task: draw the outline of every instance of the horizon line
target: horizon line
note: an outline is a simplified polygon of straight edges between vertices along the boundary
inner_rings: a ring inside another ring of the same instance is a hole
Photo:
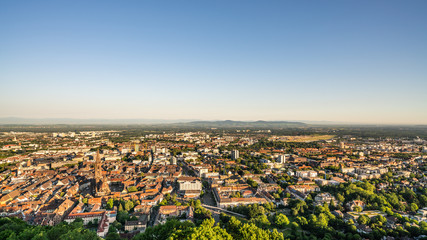
[[[265,120],[261,119],[253,120],[246,120],[224,119],[191,119],[179,118],[175,119],[153,118],[72,118],[50,117],[16,117],[12,116],[10,117],[0,117],[0,125],[53,125],[68,124],[75,125],[94,124],[98,125],[107,124],[113,125],[128,124],[170,124],[177,123],[175,124],[184,123],[195,122],[199,121],[206,122],[227,121],[244,122],[256,122],[260,121],[269,122],[296,122],[303,123],[311,125],[368,125],[391,126],[423,126],[427,125],[427,123],[397,123],[355,122],[342,121],[326,120]],[[67,121],[107,121],[148,121],[144,123],[95,123],[91,122],[83,123],[67,123],[53,122],[58,120]],[[8,121],[15,120],[27,121],[27,123],[13,123],[11,122],[7,123],[1,121],[10,120]],[[31,121],[54,121],[50,123],[31,123]],[[154,122],[147,122],[149,121],[156,121]]]

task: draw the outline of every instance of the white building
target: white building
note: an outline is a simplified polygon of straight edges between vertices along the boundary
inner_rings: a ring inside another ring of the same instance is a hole
[[[312,178],[317,177],[317,172],[315,171],[297,171],[296,174],[297,177],[301,177],[302,178],[307,177]]]
[[[233,160],[235,160],[239,158],[239,151],[238,150],[234,150],[231,152],[231,156]]]
[[[177,158],[173,156],[172,155],[170,162],[171,165],[177,165]]]
[[[189,180],[179,180],[178,178],[179,189],[180,191],[193,190],[202,190],[202,184],[200,180],[199,179]]]
[[[283,164],[285,163],[286,159],[285,155],[279,155],[276,160],[276,162]]]
[[[333,197],[330,193],[324,192],[326,193],[321,193],[317,195],[316,196],[314,200],[315,200],[315,205],[323,205],[325,203],[330,204],[332,200],[333,202],[336,206],[336,201],[335,197]]]

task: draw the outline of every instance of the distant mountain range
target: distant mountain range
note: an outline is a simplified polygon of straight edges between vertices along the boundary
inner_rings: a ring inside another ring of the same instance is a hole
[[[0,118],[0,125],[82,125],[141,125],[157,127],[167,126],[171,127],[206,128],[260,128],[264,129],[269,128],[286,128],[310,126],[312,127],[317,126],[372,126],[410,126],[427,127],[427,124],[369,124],[333,121],[308,121],[304,120],[286,121],[242,121],[226,120],[204,121],[193,119],[88,119],[66,118],[29,118],[9,117]]]
[[[20,118],[11,117],[7,118],[0,118],[0,125],[53,125],[57,124],[82,125],[86,124],[113,125],[135,125],[139,124],[144,125],[158,125],[156,126],[164,125],[172,127],[206,128],[277,128],[300,127],[308,125],[301,122],[279,121],[234,121],[230,120],[220,121],[206,121],[184,120],[180,120],[144,119],[79,119],[57,118],[46,118],[40,119]]]

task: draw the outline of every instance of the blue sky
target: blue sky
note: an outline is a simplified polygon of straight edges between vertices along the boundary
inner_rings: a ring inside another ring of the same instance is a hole
[[[0,1],[0,117],[69,118],[111,118],[273,120],[308,120],[371,123],[396,123],[427,124],[427,1],[178,1]]]

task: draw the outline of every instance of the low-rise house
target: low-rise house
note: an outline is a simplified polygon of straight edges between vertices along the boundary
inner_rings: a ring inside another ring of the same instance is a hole
[[[344,216],[344,214],[339,210],[335,210],[331,212],[333,215],[339,218],[343,218]]]
[[[125,230],[128,231],[135,231],[144,232],[147,227],[147,224],[150,218],[149,219],[150,215],[148,214],[142,214],[137,221],[126,221],[125,226]]]
[[[19,196],[20,196],[21,192],[20,190],[15,190],[11,192],[4,195],[0,198],[0,205],[4,205],[13,200]]]
[[[311,192],[320,191],[320,188],[316,185],[291,185],[286,188],[286,191],[293,195],[295,197],[301,200],[304,200],[307,195]]]
[[[191,220],[192,222],[193,216],[193,208],[190,206],[182,206],[168,205],[166,206],[160,206],[155,222],[155,225],[160,224],[162,224],[166,222],[167,218],[172,217],[180,217],[187,220]]]
[[[336,203],[336,200],[334,196],[333,197],[330,193],[324,192],[326,193],[321,193],[316,195],[314,199],[315,202],[313,203],[317,206],[318,205],[323,205],[325,203],[329,204],[333,203],[335,207]]]
[[[354,200],[352,201],[347,203],[346,206],[349,210],[354,211],[354,208],[358,206],[359,208],[360,206],[362,210],[364,209],[365,205],[366,204],[362,201],[358,200]]]
[[[82,219],[83,220],[83,224],[86,225],[90,222],[92,222],[92,223],[96,221],[98,222],[102,219],[103,215],[107,212],[103,211],[96,211],[98,212],[94,212],[76,213],[71,213],[67,215],[63,220],[69,223],[70,223],[74,221],[78,218]]]
[[[362,225],[358,225],[357,228],[357,232],[365,234],[368,234],[372,232],[372,230],[369,226],[361,224]]]

